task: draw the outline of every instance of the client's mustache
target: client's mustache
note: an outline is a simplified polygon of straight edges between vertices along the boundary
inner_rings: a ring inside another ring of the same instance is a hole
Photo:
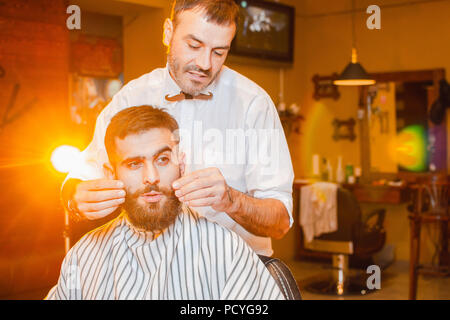
[[[136,191],[132,193],[130,193],[129,198],[138,198],[140,195],[151,192],[153,191],[162,193],[167,196],[171,196],[174,195],[174,190],[170,188],[159,187],[159,186],[154,184],[152,185],[147,185],[143,188]]]

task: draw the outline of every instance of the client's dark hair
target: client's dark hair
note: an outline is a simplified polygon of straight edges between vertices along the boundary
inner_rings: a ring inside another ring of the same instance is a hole
[[[132,107],[123,110],[119,112],[112,118],[105,135],[105,147],[111,164],[115,153],[115,138],[123,139],[130,134],[136,134],[155,128],[164,128],[169,129],[173,134],[179,128],[177,122],[173,117],[163,110],[146,105],[142,106]]]

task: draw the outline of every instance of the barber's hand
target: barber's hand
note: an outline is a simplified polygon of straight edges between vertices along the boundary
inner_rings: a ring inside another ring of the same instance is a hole
[[[90,220],[100,219],[114,212],[125,200],[126,191],[125,193],[123,182],[119,180],[99,179],[100,180],[83,181],[77,184],[73,198],[76,206],[79,212]]]
[[[215,210],[221,212],[226,212],[234,205],[231,196],[231,189],[227,184],[223,176],[218,168],[209,168],[192,172],[175,181],[172,185],[179,200],[189,206],[195,207],[210,206]]]

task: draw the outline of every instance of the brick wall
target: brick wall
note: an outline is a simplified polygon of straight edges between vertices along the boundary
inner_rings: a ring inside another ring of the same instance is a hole
[[[4,76],[0,78],[0,211],[2,223],[0,225],[0,297],[7,298],[24,292],[47,287],[56,283],[64,248],[62,236],[63,214],[58,201],[60,184],[63,177],[53,174],[48,162],[49,151],[60,142],[61,137],[67,136],[70,132],[68,108],[69,37],[66,25],[66,3],[62,0],[0,0],[0,65],[4,71]]]

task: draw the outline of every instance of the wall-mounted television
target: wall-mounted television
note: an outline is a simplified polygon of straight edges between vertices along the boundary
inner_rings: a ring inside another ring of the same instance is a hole
[[[260,59],[291,63],[293,62],[294,50],[295,8],[290,6],[277,3],[258,0],[235,0],[240,8],[240,20],[236,36],[232,44],[230,54],[237,56],[242,56]]]

